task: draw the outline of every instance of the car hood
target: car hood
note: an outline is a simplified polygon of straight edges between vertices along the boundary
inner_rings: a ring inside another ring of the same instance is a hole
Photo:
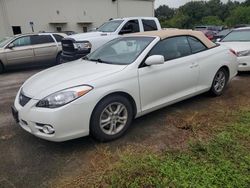
[[[230,48],[231,48],[237,52],[243,51],[246,50],[250,50],[250,42],[220,42],[220,44],[224,45]]]
[[[29,97],[36,99],[41,99],[49,95],[58,91],[72,87],[86,84],[91,85],[93,81],[117,72],[122,70],[127,66],[123,65],[114,65],[101,63],[97,63],[89,61],[83,60],[78,60],[73,62],[65,64],[59,65],[41,72],[33,76],[27,80],[24,84],[22,88],[23,93]]]
[[[85,40],[89,40],[89,38],[103,36],[107,36],[112,34],[114,33],[107,33],[95,31],[95,32],[82,33],[80,34],[71,35],[65,38],[71,38],[77,41],[81,41],[87,39]]]

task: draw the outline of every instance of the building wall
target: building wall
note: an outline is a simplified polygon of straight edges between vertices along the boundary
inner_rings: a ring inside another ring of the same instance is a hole
[[[7,14],[4,18],[1,14],[3,12],[0,8],[0,25],[1,23],[0,32],[0,37],[7,34],[12,35],[12,26],[21,26],[22,33],[27,33],[32,32],[30,22],[34,22],[34,28],[35,32],[44,31],[56,31],[56,27],[62,27],[62,30],[72,30],[78,32],[83,32],[83,27],[87,26],[89,30],[99,26],[105,21],[111,18],[134,16],[154,16],[154,5],[153,0],[114,0],[116,1],[108,0],[0,0],[0,6]]]

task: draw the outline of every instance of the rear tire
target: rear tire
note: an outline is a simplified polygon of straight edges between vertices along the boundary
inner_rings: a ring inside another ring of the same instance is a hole
[[[218,70],[213,80],[213,82],[210,90],[210,94],[213,96],[218,96],[222,95],[222,94],[224,91],[228,82],[229,77],[229,73],[228,72],[225,68],[222,68]]]
[[[99,102],[93,112],[91,117],[90,128],[90,134],[97,140],[103,142],[114,140],[120,137],[126,132],[130,125],[132,121],[133,117],[133,111],[132,106],[128,99],[125,97],[117,95],[113,95],[106,98],[105,98]]]

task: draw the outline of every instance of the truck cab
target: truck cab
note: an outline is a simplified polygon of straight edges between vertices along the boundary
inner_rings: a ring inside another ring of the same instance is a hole
[[[95,31],[86,33],[71,35],[62,40],[62,50],[61,61],[62,63],[71,61],[76,60],[87,55],[88,54],[94,51],[101,46],[106,43],[124,34],[135,33],[140,32],[157,30],[161,30],[161,26],[157,18],[153,17],[130,17],[128,18],[124,18],[112,19],[106,22],[99,27]]]

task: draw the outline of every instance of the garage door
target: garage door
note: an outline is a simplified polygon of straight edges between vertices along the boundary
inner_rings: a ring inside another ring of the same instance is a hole
[[[118,8],[119,17],[128,17],[135,16],[133,17],[140,16],[146,16],[150,17],[154,16],[154,8],[153,1],[147,0],[149,1],[143,0],[120,0],[118,1],[119,5],[119,10]]]

